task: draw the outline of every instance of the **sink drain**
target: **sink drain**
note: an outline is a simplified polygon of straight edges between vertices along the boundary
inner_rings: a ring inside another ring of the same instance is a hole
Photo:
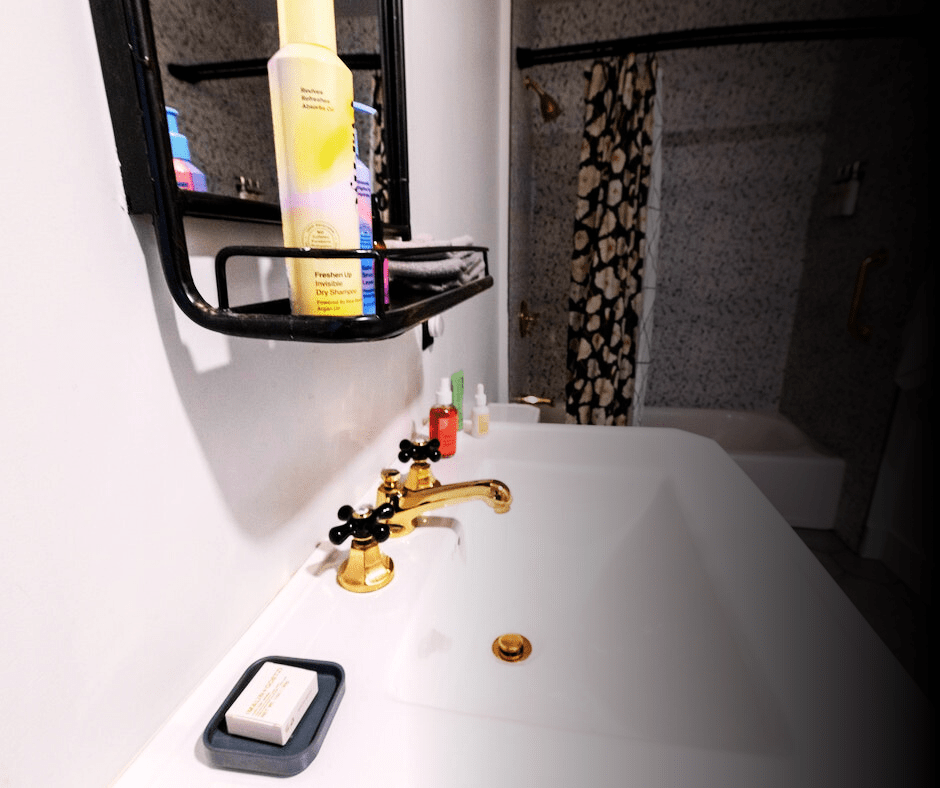
[[[495,639],[492,645],[493,652],[499,659],[509,662],[516,662],[524,660],[531,654],[532,648],[530,641],[523,635],[515,633],[508,633],[500,636]]]

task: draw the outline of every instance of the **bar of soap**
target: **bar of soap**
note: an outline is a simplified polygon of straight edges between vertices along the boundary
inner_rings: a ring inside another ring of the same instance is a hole
[[[231,734],[279,745],[285,745],[317,694],[318,682],[316,671],[273,662],[265,662],[225,713],[227,730]]]

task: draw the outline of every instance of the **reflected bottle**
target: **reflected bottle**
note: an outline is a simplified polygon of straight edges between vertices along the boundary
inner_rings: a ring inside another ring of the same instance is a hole
[[[358,135],[354,130],[355,141],[356,185],[358,214],[359,220],[359,250],[373,251],[372,205],[371,174],[368,168],[359,157]],[[376,313],[375,261],[372,257],[361,258],[362,294],[362,315],[372,315]]]
[[[179,131],[178,118],[178,110],[167,106],[166,111],[176,183],[179,188],[190,191],[207,192],[207,182],[206,177],[202,171],[192,163],[188,139]]]
[[[373,225],[372,198],[372,177],[370,167],[361,160],[358,129],[354,133],[357,203],[360,233],[360,250],[373,251],[375,236]],[[370,257],[361,259],[363,298],[363,315],[376,315],[376,275],[379,265],[376,260]],[[362,116],[373,118],[378,113],[373,107],[354,101],[353,105],[354,111]]]

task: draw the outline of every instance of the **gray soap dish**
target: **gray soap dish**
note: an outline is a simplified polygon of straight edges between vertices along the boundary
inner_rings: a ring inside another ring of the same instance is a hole
[[[296,775],[308,767],[316,756],[325,737],[345,690],[344,670],[338,663],[272,656],[255,661],[245,672],[214,715],[203,733],[202,740],[209,764],[215,767],[284,777]],[[226,731],[225,713],[265,661],[314,670],[318,673],[318,693],[289,740],[283,746],[232,735]]]

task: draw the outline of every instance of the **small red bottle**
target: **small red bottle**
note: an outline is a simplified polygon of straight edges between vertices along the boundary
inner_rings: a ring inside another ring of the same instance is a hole
[[[443,458],[455,455],[456,449],[458,414],[457,410],[452,403],[452,392],[449,378],[445,377],[441,379],[440,387],[437,393],[437,403],[430,409],[429,434],[431,439],[437,439],[440,445],[439,449]]]

